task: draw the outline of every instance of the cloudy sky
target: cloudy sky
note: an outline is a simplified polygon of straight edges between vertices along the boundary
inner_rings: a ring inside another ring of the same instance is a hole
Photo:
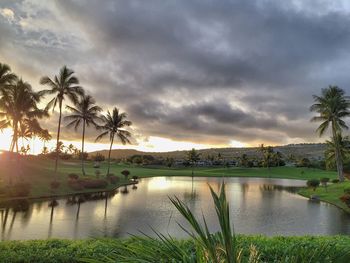
[[[312,102],[312,94],[318,94],[322,88],[334,83],[349,92],[350,68],[350,5],[345,1],[302,0],[298,1],[263,0],[249,1],[204,0],[150,1],[139,0],[117,1],[80,1],[0,0],[0,61],[9,64],[16,73],[32,84],[34,88],[40,89],[39,80],[42,75],[54,76],[62,65],[66,65],[74,70],[85,88],[106,109],[117,106],[129,114],[129,119],[133,121],[134,147],[147,150],[186,149],[194,146],[198,147],[256,145],[260,143],[277,144],[320,141],[314,133],[317,124],[308,122],[311,116],[308,109]],[[44,123],[54,132],[57,121],[57,114]],[[65,130],[64,139],[78,139],[80,134]],[[96,134],[90,130],[91,141]]]

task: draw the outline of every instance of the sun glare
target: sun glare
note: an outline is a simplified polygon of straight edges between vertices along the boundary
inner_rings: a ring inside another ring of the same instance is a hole
[[[0,150],[9,150],[12,138],[12,130],[10,129],[5,129],[1,132],[0,133]]]

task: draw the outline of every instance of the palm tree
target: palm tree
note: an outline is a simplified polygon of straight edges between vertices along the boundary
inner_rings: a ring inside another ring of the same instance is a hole
[[[113,144],[115,136],[125,145],[126,143],[130,143],[129,137],[131,137],[131,133],[124,128],[132,126],[132,121],[127,120],[127,114],[124,112],[120,113],[118,108],[115,107],[111,113],[108,111],[106,116],[101,116],[101,120],[103,124],[98,128],[104,131],[95,139],[98,141],[104,137],[104,136],[109,135],[110,139],[110,145],[108,157],[108,164],[107,175],[109,174],[110,168],[110,157]]]
[[[41,91],[41,94],[46,95],[56,95],[47,105],[47,109],[51,108],[54,110],[57,104],[59,108],[59,116],[57,132],[56,150],[55,171],[55,175],[57,172],[58,163],[59,155],[59,143],[61,126],[62,110],[62,106],[63,102],[67,97],[75,105],[78,101],[78,96],[81,96],[85,93],[82,87],[78,86],[79,82],[78,78],[74,76],[74,71],[63,66],[60,71],[58,76],[55,76],[53,80],[46,76],[42,77],[39,84],[45,85],[50,87],[50,89]]]
[[[2,122],[2,126],[8,126],[12,127],[13,131],[13,136],[11,144],[10,151],[14,151],[15,146],[18,153],[18,138],[20,130],[20,125],[24,125],[26,121],[27,122],[49,116],[48,115],[47,111],[39,109],[37,105],[41,101],[41,96],[38,92],[34,92],[31,86],[27,83],[19,79],[14,85],[10,85],[3,91],[3,95],[0,99],[0,117],[5,118]]]
[[[331,140],[327,140],[326,143],[327,143],[327,147],[325,151],[325,160],[328,168],[334,168],[336,163],[336,145],[338,145],[341,158],[343,162],[350,156],[350,139],[348,135],[344,137],[340,134],[337,135],[337,140],[338,142],[336,143],[333,138]]]
[[[348,129],[348,127],[343,119],[346,117],[350,116],[350,110],[349,112],[350,102],[348,96],[345,96],[345,92],[341,89],[336,86],[330,86],[327,88],[322,90],[321,96],[313,95],[314,101],[315,102],[310,108],[310,110],[319,114],[311,119],[312,122],[321,122],[320,126],[317,129],[318,134],[322,136],[330,126],[332,134],[333,140],[335,144],[335,155],[336,163],[337,167],[338,177],[341,182],[344,181],[343,169],[343,165],[338,139],[339,134],[341,135],[343,129]]]
[[[44,143],[44,147],[46,147],[46,142],[49,142],[52,138],[52,137],[48,130],[46,129],[42,129],[42,130],[38,135],[39,139]]]
[[[17,76],[11,72],[11,68],[6,64],[4,64],[0,63],[0,95],[4,89],[5,90],[8,86],[12,84],[17,80]]]
[[[187,153],[187,158],[188,162],[191,164],[192,172],[191,174],[193,179],[194,174],[194,166],[200,159],[200,153],[199,153],[193,148],[191,148],[193,149],[188,152]]]
[[[102,110],[99,106],[95,105],[95,101],[92,97],[88,95],[87,96],[83,95],[76,105],[76,107],[66,106],[67,109],[73,113],[73,114],[65,117],[65,120],[69,120],[71,122],[66,127],[74,127],[76,131],[82,123],[82,149],[81,153],[82,171],[83,175],[85,175],[84,162],[84,147],[85,133],[85,129],[91,125],[97,128],[98,124],[95,122],[100,119],[99,115]]]

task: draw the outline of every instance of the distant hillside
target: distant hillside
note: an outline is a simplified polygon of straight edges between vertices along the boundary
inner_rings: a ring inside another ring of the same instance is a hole
[[[283,155],[288,156],[292,154],[296,157],[321,158],[324,156],[325,144],[318,143],[316,144],[293,144],[281,146],[277,146],[273,147],[275,151],[280,151]],[[242,154],[246,154],[249,156],[255,156],[260,154],[258,147],[247,147],[245,148],[214,148],[198,150],[204,158],[205,156],[212,155],[216,156],[220,153],[223,158],[233,158],[241,156]],[[146,152],[130,149],[111,150],[111,157],[116,159],[125,158],[129,157],[133,155],[151,155],[155,157],[171,157],[175,159],[180,159],[185,158],[187,151],[156,152]],[[96,155],[94,154],[99,153],[108,158],[108,150],[103,150],[90,153],[90,155]]]

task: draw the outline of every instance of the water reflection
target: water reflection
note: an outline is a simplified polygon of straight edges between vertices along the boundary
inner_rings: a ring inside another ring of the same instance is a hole
[[[184,201],[197,216],[205,215],[210,231],[218,230],[218,225],[212,203],[209,185],[217,192],[222,182],[226,182],[226,188],[236,232],[250,234],[287,235],[321,234],[321,235],[350,234],[350,216],[338,209],[328,204],[311,202],[295,194],[299,186],[304,186],[305,182],[294,180],[262,179],[252,178],[197,178],[169,177],[157,177],[140,180],[138,186],[122,186],[119,191],[94,193],[81,195],[73,195],[63,199],[58,199],[35,201],[19,200],[9,203],[0,204],[1,232],[1,240],[18,239],[69,238],[75,239],[93,237],[121,237],[142,232],[147,234],[154,235],[152,228],[164,234],[169,234],[179,237],[187,236],[176,223],[187,225],[182,217],[170,202],[167,196],[177,196],[180,200]]]

